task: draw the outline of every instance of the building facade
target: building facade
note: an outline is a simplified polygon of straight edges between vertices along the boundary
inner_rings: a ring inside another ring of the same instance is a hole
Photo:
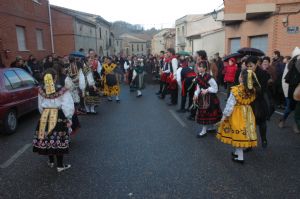
[[[140,34],[133,34],[125,33],[121,35],[120,36],[117,40],[118,41],[121,43],[120,48],[120,54],[123,55],[127,56],[138,55],[147,55],[151,53],[151,39],[149,36]]]
[[[160,31],[160,32],[153,36],[153,38],[151,42],[151,53],[154,54],[159,54],[161,50],[162,51],[166,51],[169,48],[174,48],[175,46],[175,29],[169,28],[168,29],[164,29]]]
[[[225,7],[224,10],[225,36],[225,50],[227,54],[234,52],[242,47],[252,47],[260,49],[270,56],[271,56],[274,50],[279,50],[282,55],[290,55],[295,46],[300,46],[300,0],[249,0],[245,1],[233,0],[225,0],[224,3]]]
[[[37,59],[41,59],[52,53],[51,41],[50,26],[49,9],[49,5],[48,0],[9,0],[11,1],[4,0],[0,0],[0,60],[4,66],[8,66],[15,60],[16,56],[21,56],[26,60],[30,54],[34,55]]]
[[[222,57],[225,52],[225,30],[222,22],[224,15],[223,9],[222,9],[215,12],[215,19],[212,17],[214,16],[211,12],[198,17],[194,17],[191,21],[187,23],[187,33],[186,37],[187,41],[188,41],[186,45],[185,50],[193,54],[199,50],[206,50],[208,57],[212,57],[215,53],[219,53]]]
[[[99,56],[105,56],[112,55],[113,51],[113,35],[110,31],[110,23],[103,19],[102,17],[69,9],[61,7],[51,5],[51,12],[53,28],[54,44],[55,52],[59,55],[63,56],[68,54],[73,51],[78,50],[81,48],[86,52],[90,49],[94,49]]]

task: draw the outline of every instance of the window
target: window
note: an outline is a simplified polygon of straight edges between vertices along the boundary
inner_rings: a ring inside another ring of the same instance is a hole
[[[4,76],[4,79],[5,87],[7,90],[11,90],[12,88],[12,86],[6,76]]]
[[[19,51],[25,51],[27,50],[26,46],[25,33],[25,27],[20,26],[16,26],[16,32],[17,36],[18,48]]]
[[[139,51],[139,44],[137,44],[137,51]]]
[[[265,53],[267,52],[268,46],[268,35],[261,35],[263,36],[258,36],[250,37],[250,47],[259,49],[263,51]]]
[[[132,43],[132,53],[134,51],[134,47]]]
[[[184,30],[184,26],[182,26],[182,35],[186,34],[185,33]]]
[[[44,50],[43,39],[43,31],[41,29],[37,29],[36,32],[37,45],[37,49],[40,50]]]
[[[229,38],[230,48],[230,53],[234,53],[237,52],[238,49],[239,51],[240,47],[240,40],[242,39],[238,38],[231,38],[230,40]]]
[[[100,27],[99,29],[99,35],[101,40],[102,38],[102,32],[100,31],[102,31]]]
[[[143,43],[141,46],[142,49],[141,49],[143,52]]]
[[[177,31],[178,35],[179,34],[180,28],[178,26]]]
[[[119,42],[117,41],[116,40],[117,46],[119,46]]]
[[[24,85],[28,86],[32,86],[35,85],[35,80],[25,71],[21,69],[18,69],[14,71],[17,73],[17,74],[21,79]]]
[[[20,88],[22,85],[22,83],[20,79],[13,70],[8,70],[10,71],[6,71],[4,74],[5,76],[8,80],[10,84],[13,89]]]

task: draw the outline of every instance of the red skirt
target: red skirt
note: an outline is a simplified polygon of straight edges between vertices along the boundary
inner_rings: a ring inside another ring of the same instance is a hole
[[[197,114],[197,122],[202,125],[207,125],[214,124],[220,121],[222,117],[222,112],[220,106],[220,102],[216,94],[209,93],[207,98],[203,99],[201,95],[199,95],[198,100],[198,106],[199,106]]]

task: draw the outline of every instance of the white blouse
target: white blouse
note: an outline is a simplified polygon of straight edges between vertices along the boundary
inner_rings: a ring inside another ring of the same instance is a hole
[[[87,86],[94,86],[95,84],[95,83],[92,72],[89,72],[86,77],[86,80],[84,74],[82,70],[83,69],[80,69],[79,74],[79,88],[84,92]]]
[[[235,97],[231,92],[230,95],[228,99],[227,98],[227,102],[225,108],[223,112],[223,116],[229,117],[231,115],[235,105],[237,103]]]
[[[66,117],[67,118],[71,120],[72,117],[75,110],[74,105],[73,99],[70,92],[68,91],[65,92],[65,93],[57,98],[53,99],[44,98],[43,96],[39,94],[38,97],[38,105],[40,113],[42,113],[44,108],[57,108],[62,109],[63,112]]]
[[[217,93],[218,91],[218,86],[216,82],[213,78],[210,78],[210,80],[208,82],[210,86],[209,88],[208,86],[208,93]],[[195,96],[198,96],[200,93],[202,89],[201,90],[199,86],[197,83],[197,87],[195,92],[194,93]]]

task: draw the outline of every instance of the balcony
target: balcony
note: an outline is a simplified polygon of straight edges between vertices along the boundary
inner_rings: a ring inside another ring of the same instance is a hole
[[[259,18],[266,17],[275,12],[276,10],[276,5],[273,3],[258,3],[256,4],[247,4],[246,7],[246,19],[249,20]]]
[[[246,14],[244,13],[234,13],[232,14],[224,14],[223,24],[224,23],[226,25],[232,24],[239,23],[245,20],[246,18]]]

